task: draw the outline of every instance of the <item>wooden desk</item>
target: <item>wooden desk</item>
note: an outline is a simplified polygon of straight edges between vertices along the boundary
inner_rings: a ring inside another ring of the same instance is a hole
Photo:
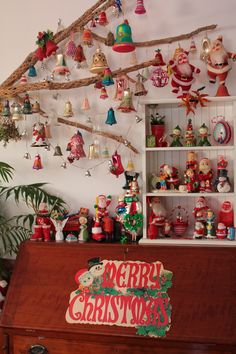
[[[9,344],[9,353],[16,354],[28,353],[29,347],[33,344],[40,344],[46,347],[49,354],[78,354],[82,353],[91,354],[109,354],[113,353],[128,354],[221,354],[232,354],[236,352],[236,250],[232,247],[193,247],[161,246],[155,247],[135,245],[103,244],[33,243],[27,242],[22,245],[16,262],[3,313],[1,323],[3,333],[8,336]],[[65,313],[68,306],[69,295],[75,288],[74,276],[80,268],[85,268],[88,258],[99,256],[103,259],[118,260],[161,261],[166,269],[173,272],[173,284],[168,292],[172,306],[172,325],[165,338],[157,339],[136,335],[136,329],[116,326],[80,324],[70,324],[65,321]]]

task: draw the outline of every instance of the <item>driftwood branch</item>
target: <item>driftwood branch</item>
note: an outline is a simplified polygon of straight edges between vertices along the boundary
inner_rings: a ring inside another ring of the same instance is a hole
[[[100,131],[96,131],[96,134],[102,136],[116,141],[124,145],[128,148],[132,150],[133,152],[137,154],[139,153],[137,149],[127,140],[120,136],[107,132],[102,131],[98,130]],[[94,133],[95,132],[92,128],[78,122],[69,121],[60,117],[57,119],[59,123],[65,124],[71,126],[76,127],[80,129],[84,130],[90,133]]]
[[[75,21],[69,26],[63,30],[55,34],[53,38],[56,44],[60,43],[62,41],[68,37],[72,31],[76,32],[78,28],[81,28],[87,24],[95,16],[100,12],[105,10],[114,4],[114,0],[98,0],[95,5],[94,5],[83,14],[80,18]],[[22,75],[28,70],[31,65],[35,65],[38,61],[35,57],[35,51],[30,53],[19,67],[2,83],[0,87],[7,87],[12,85],[21,78]],[[102,6],[100,5],[105,4]]]

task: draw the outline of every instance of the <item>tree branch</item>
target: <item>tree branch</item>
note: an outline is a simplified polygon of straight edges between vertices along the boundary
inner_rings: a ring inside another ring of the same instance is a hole
[[[108,132],[100,131],[96,131],[96,134],[102,136],[116,141],[124,145],[128,148],[132,150],[134,153],[139,154],[138,150],[128,141],[121,136],[116,135]],[[59,117],[58,119],[57,119],[59,123],[65,124],[71,126],[79,128],[86,131],[90,133],[94,133],[94,131],[92,128],[78,122],[75,122],[64,119]]]

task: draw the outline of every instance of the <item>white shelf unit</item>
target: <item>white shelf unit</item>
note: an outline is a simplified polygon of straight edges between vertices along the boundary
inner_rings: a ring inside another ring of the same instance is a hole
[[[236,137],[234,133],[235,129],[236,109],[236,96],[228,97],[207,97],[209,101],[205,107],[198,107],[195,111],[195,115],[191,113],[187,117],[185,108],[179,106],[181,99],[146,100],[141,102],[142,106],[142,115],[144,124],[143,149],[143,205],[144,221],[143,236],[139,243],[142,244],[160,244],[193,245],[236,246],[236,241],[212,239],[213,240],[206,239],[198,240],[192,239],[194,228],[194,219],[192,212],[198,197],[203,195],[206,198],[208,206],[217,214],[223,201],[229,200],[236,207],[235,201],[236,173]],[[183,183],[183,174],[186,167],[187,153],[190,151],[196,151],[198,163],[204,157],[210,158],[214,172],[213,181],[216,179],[217,163],[217,156],[224,155],[228,161],[228,166],[227,168],[232,190],[228,193],[191,193],[175,191],[151,191],[149,184],[149,178],[152,173],[158,174],[160,166],[165,163],[178,168]],[[148,117],[157,112],[161,115],[165,115],[165,133],[169,142],[171,142],[170,134],[175,126],[179,124],[184,134],[188,121],[188,117],[192,119],[193,126],[196,136],[200,126],[204,123],[208,126],[210,135],[209,139],[212,145],[204,147],[200,146],[192,147],[156,147],[150,148],[146,147],[146,136],[151,134],[151,130],[150,121]],[[188,212],[189,216],[189,225],[186,236],[175,238],[161,238],[153,240],[148,239],[147,232],[149,212],[150,212],[147,201],[151,196],[159,196],[169,215],[173,208],[179,205],[183,206]],[[230,141],[227,145],[220,145],[215,142],[212,136],[214,125],[211,119],[218,116],[224,116],[226,121],[230,124],[232,131],[232,137]],[[236,209],[234,213],[234,225],[236,225]]]

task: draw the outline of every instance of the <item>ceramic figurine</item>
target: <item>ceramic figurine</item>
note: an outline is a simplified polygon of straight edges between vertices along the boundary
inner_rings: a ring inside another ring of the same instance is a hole
[[[96,202],[94,206],[94,207],[96,210],[96,215],[99,220],[103,219],[103,217],[107,217],[108,215],[108,206],[110,205],[111,201],[111,197],[110,195],[106,197],[107,196],[100,194],[102,195],[97,196],[96,198]]]
[[[149,205],[151,209],[150,215],[149,217],[148,234],[149,239],[155,239],[159,236],[161,235],[161,228],[163,228],[167,214],[167,212],[160,200],[160,198],[156,197],[152,197],[150,201]]]
[[[221,206],[221,208],[218,215],[218,222],[223,223],[224,223],[226,227],[233,227],[234,225],[234,215],[233,206],[231,202],[229,201],[224,201]]]
[[[113,241],[114,223],[113,219],[110,217],[107,216],[102,219],[102,228],[105,235],[106,239],[107,242],[111,242]]]
[[[206,221],[206,238],[212,239],[216,237],[215,224],[215,217],[216,219],[214,212],[210,209],[207,210]]]
[[[225,224],[223,223],[218,223],[216,231],[216,237],[219,239],[225,239],[227,236],[227,229]]]
[[[185,175],[185,182],[187,186],[187,192],[189,193],[193,193],[198,192],[198,189],[199,183],[196,178],[196,176],[193,169],[190,169],[190,168],[186,170]]]
[[[195,223],[194,230],[193,238],[196,239],[202,239],[204,237],[205,233],[205,228],[204,224],[200,221],[196,221]]]
[[[79,218],[80,228],[79,226],[80,231],[78,237],[78,241],[81,242],[87,242],[89,240],[89,236],[87,228],[87,224],[88,220],[87,219],[85,216],[80,216]]]
[[[204,223],[205,225],[207,216],[207,210],[210,208],[207,205],[205,197],[202,196],[197,199],[195,206],[193,210],[193,215],[196,221],[199,221]]]
[[[170,222],[167,220],[165,220],[163,232],[165,237],[171,237],[171,226],[172,228],[171,222]]]
[[[204,122],[199,129],[198,131],[199,133],[199,137],[200,139],[198,143],[198,146],[211,146],[210,142],[209,142],[208,138],[210,135],[208,132],[208,128],[205,124]]]
[[[188,121],[187,129],[186,127],[184,142],[184,146],[189,147],[196,146],[196,140],[195,135],[193,129],[192,121],[190,118]]]
[[[195,152],[193,151],[191,151],[187,153],[186,169],[192,169],[196,175],[196,173],[198,168],[197,156]]]
[[[69,218],[67,218],[63,220],[56,220],[52,218],[51,219],[51,220],[56,230],[55,239],[56,242],[60,242],[64,241],[63,229],[68,219]]]
[[[199,162],[199,166],[198,179],[200,183],[200,192],[212,192],[212,184],[213,172],[211,168],[211,163],[209,159],[208,158],[204,158]]]
[[[218,157],[217,170],[217,178],[214,184],[215,186],[216,191],[220,193],[226,193],[230,192],[231,187],[228,176],[228,172],[226,168],[228,164],[227,160],[223,157],[225,156],[220,156]]]
[[[181,128],[177,125],[173,130],[172,134],[170,135],[173,139],[172,143],[169,145],[172,147],[181,147],[183,146],[180,140],[182,138],[181,133],[182,132]]]
[[[166,181],[167,189],[174,190],[174,189],[178,189],[179,185],[179,182],[178,169],[167,164],[165,164],[160,166],[160,179]]]

